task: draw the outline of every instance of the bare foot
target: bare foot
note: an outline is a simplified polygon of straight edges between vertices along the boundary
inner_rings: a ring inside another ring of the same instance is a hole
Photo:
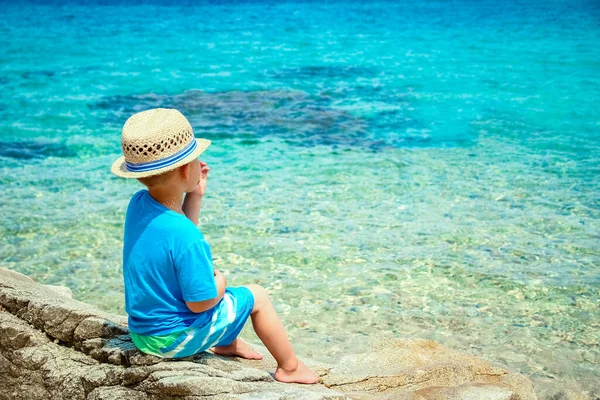
[[[287,371],[280,367],[277,367],[274,377],[278,381],[286,383],[292,383],[313,384],[318,382],[318,375],[312,371],[307,368],[299,359],[297,366],[294,370],[289,370]]]
[[[239,339],[235,339],[230,345],[226,346],[214,347],[212,351],[216,354],[226,356],[236,356],[252,360],[260,360],[264,357],[262,355],[253,349],[246,343]]]

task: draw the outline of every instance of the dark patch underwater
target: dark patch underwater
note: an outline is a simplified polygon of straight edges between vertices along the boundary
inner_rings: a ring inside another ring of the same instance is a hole
[[[64,144],[52,142],[32,141],[13,141],[11,142],[0,142],[0,157],[6,157],[16,159],[27,160],[51,157],[73,157],[77,155],[77,153]]]
[[[424,127],[423,123],[413,118],[407,118],[401,109],[372,111],[366,116],[359,116],[333,105],[339,102],[339,95],[326,91],[313,95],[300,91],[282,90],[260,91],[235,91],[210,93],[197,90],[191,90],[181,94],[171,95],[148,94],[107,97],[96,104],[91,104],[90,108],[104,110],[109,123],[120,126],[134,113],[156,107],[175,108],[181,111],[190,121],[197,135],[211,139],[239,139],[251,144],[261,139],[276,137],[294,145],[305,147],[321,145],[337,147],[358,147],[377,151],[385,148],[457,145],[447,138],[440,139],[419,133]],[[388,103],[401,106],[408,102],[399,95],[387,96]]]

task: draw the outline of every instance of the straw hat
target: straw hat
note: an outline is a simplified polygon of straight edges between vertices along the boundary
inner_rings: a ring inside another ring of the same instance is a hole
[[[123,126],[122,135],[122,149],[124,155],[112,163],[111,172],[118,176],[126,178],[141,178],[159,174],[169,171],[186,164],[197,158],[204,152],[211,142],[205,139],[195,139],[191,125],[188,121],[179,111],[173,109],[155,108],[135,114],[129,118]]]

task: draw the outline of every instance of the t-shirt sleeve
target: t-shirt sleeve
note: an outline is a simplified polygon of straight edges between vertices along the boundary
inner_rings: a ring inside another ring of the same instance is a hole
[[[175,265],[178,279],[184,301],[191,302],[196,302],[203,301],[215,298],[218,294],[216,284],[214,277],[214,269],[209,244],[204,240],[197,240],[175,259]]]

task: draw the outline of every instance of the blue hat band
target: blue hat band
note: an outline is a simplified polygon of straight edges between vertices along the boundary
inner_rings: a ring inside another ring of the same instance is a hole
[[[126,167],[128,171],[135,172],[144,172],[153,170],[160,169],[173,165],[185,158],[194,152],[197,147],[197,142],[195,139],[183,149],[176,153],[166,158],[154,161],[144,163],[134,164],[136,163],[125,162]]]

